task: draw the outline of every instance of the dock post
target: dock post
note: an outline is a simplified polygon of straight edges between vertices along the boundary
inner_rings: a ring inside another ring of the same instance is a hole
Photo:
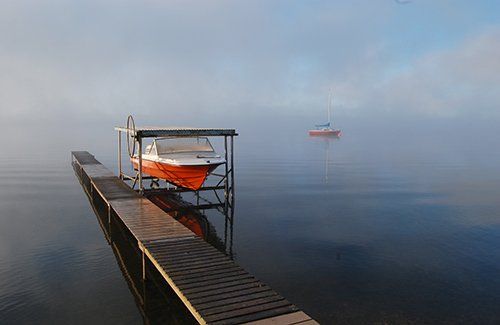
[[[224,140],[225,158],[225,172],[224,187],[225,205],[226,209],[227,207],[229,192],[229,179],[228,181],[229,175],[229,170],[228,163],[229,165],[228,158],[228,145],[227,136],[224,136]]]
[[[231,196],[231,207],[234,195],[234,136],[231,136],[231,141],[230,145],[231,149],[231,167],[230,171],[231,177],[231,188],[230,192]]]
[[[230,257],[233,258],[233,239],[234,213],[235,205],[234,207],[235,197],[235,191],[234,170],[234,136],[231,136],[231,171],[230,169],[231,177],[231,187],[230,208],[229,215],[230,221],[229,219],[230,225],[230,239],[229,248],[230,246],[229,253]]]
[[[139,143],[138,154],[139,163],[138,170],[139,189],[140,193],[143,193],[142,171],[142,137],[138,136],[137,138]]]
[[[122,163],[121,146],[122,148],[121,141],[121,131],[118,131],[118,155],[119,173],[119,178],[122,179],[123,179],[122,170]]]
[[[113,242],[112,238],[111,227],[111,206],[109,202],[108,201],[107,207],[108,205],[108,229],[109,239],[111,243]]]
[[[141,249],[142,255],[142,280],[145,281],[147,280],[146,273],[146,263],[145,248],[141,245],[143,244],[139,243],[139,248]]]

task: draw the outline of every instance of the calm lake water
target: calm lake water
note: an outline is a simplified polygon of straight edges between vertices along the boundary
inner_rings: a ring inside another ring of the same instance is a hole
[[[437,136],[395,132],[375,137],[369,132],[344,131],[342,139],[309,138],[304,127],[258,134],[242,129],[236,143],[236,207],[233,244],[234,260],[322,323],[500,323],[500,281],[500,153],[497,146],[498,138],[486,140],[445,131]],[[108,132],[109,141],[85,141],[76,136],[56,148],[31,143],[27,151],[12,146],[13,155],[0,155],[0,323],[97,323],[136,324],[144,322],[189,323],[191,318],[166,287],[150,293],[160,310],[144,313],[134,291],[139,286],[134,248],[128,247],[126,236],[114,246],[110,246],[94,212],[70,165],[70,150],[88,150],[109,168],[116,168],[114,133]],[[220,215],[209,213],[208,218],[220,238],[224,232],[224,222]]]

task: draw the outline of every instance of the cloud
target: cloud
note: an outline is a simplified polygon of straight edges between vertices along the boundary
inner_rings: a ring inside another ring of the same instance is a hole
[[[377,69],[377,77],[361,80],[363,73],[357,80],[339,84],[339,89],[345,89],[345,94],[350,94],[351,98],[346,99],[346,106],[356,107],[359,111],[372,110],[376,112],[430,116],[499,116],[500,90],[500,60],[500,28],[496,27],[488,29],[477,35],[470,36],[454,47],[430,52],[401,67]],[[354,92],[358,81],[358,91]]]
[[[318,86],[334,74],[346,73],[354,57],[361,56],[378,26],[383,25],[383,16],[374,19],[369,9],[352,11],[352,6],[321,3],[306,6],[282,1],[222,2],[199,2],[159,1],[137,2],[132,1],[88,2],[41,1],[10,3],[0,15],[1,27],[0,40],[4,46],[0,52],[0,68],[3,72],[0,78],[1,117],[26,119],[37,115],[56,116],[71,111],[75,116],[95,113],[112,115],[137,110],[144,113],[169,111],[179,114],[210,114],[247,108],[266,110],[273,107],[290,111],[289,106],[307,102],[304,98],[313,88],[318,94]],[[371,28],[362,27],[365,20],[372,20]],[[342,51],[334,44],[342,43]]]

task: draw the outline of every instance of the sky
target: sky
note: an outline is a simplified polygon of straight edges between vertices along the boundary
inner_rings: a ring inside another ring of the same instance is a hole
[[[500,119],[500,1],[414,0],[403,4],[395,0],[303,1],[225,1],[99,0],[73,1],[51,0],[3,0],[0,16],[0,126],[21,128],[27,125],[117,124],[132,112],[139,121],[150,124],[156,121],[169,125],[211,125],[226,119],[237,124],[243,121],[270,121],[277,123],[292,118],[309,123],[323,122],[329,88],[334,92],[334,114],[340,124],[343,120],[406,119],[477,119],[487,121]]]

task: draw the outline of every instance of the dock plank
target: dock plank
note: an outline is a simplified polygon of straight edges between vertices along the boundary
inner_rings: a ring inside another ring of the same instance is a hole
[[[192,303],[198,305],[202,305],[208,303],[215,303],[227,299],[246,296],[251,295],[256,293],[267,292],[275,292],[265,285],[256,287],[252,287],[235,291],[221,295],[215,296],[208,296],[196,298],[191,299]]]
[[[248,314],[235,317],[218,321],[210,322],[210,324],[215,325],[219,325],[238,324],[245,323],[258,320],[264,320],[267,318],[272,318],[281,315],[293,312],[294,309],[287,306],[285,307],[272,309],[259,312],[250,313]],[[288,324],[290,325],[295,323],[282,322],[277,324],[284,324],[282,325]],[[297,324],[298,325],[301,323]]]
[[[73,154],[74,159],[76,159],[80,165],[95,164],[100,164],[100,162],[95,159],[95,157],[88,152],[86,151],[72,151],[72,156]]]
[[[268,312],[275,313],[276,309],[285,310],[289,312],[297,311],[297,308],[289,302],[284,299],[283,300],[247,307],[242,308],[222,313],[204,316],[204,318],[208,323],[213,322],[225,320],[238,317],[246,316],[263,312]]]
[[[222,306],[215,307],[201,310],[201,312],[204,316],[208,316],[216,314],[226,313],[245,308],[249,308],[253,306],[258,306],[272,303],[276,303],[285,301],[285,299],[278,295],[273,295],[244,301],[239,300],[231,304],[226,304]]]
[[[319,324],[311,319],[308,315],[301,311],[296,312],[265,319],[246,323],[248,325],[268,325],[291,324],[298,324],[302,325],[307,323],[308,324]]]
[[[240,302],[245,302],[251,300],[274,296],[280,297],[278,294],[271,290],[266,290],[268,291],[263,291],[230,298],[199,304],[196,305],[200,311],[217,307],[229,305]]]

